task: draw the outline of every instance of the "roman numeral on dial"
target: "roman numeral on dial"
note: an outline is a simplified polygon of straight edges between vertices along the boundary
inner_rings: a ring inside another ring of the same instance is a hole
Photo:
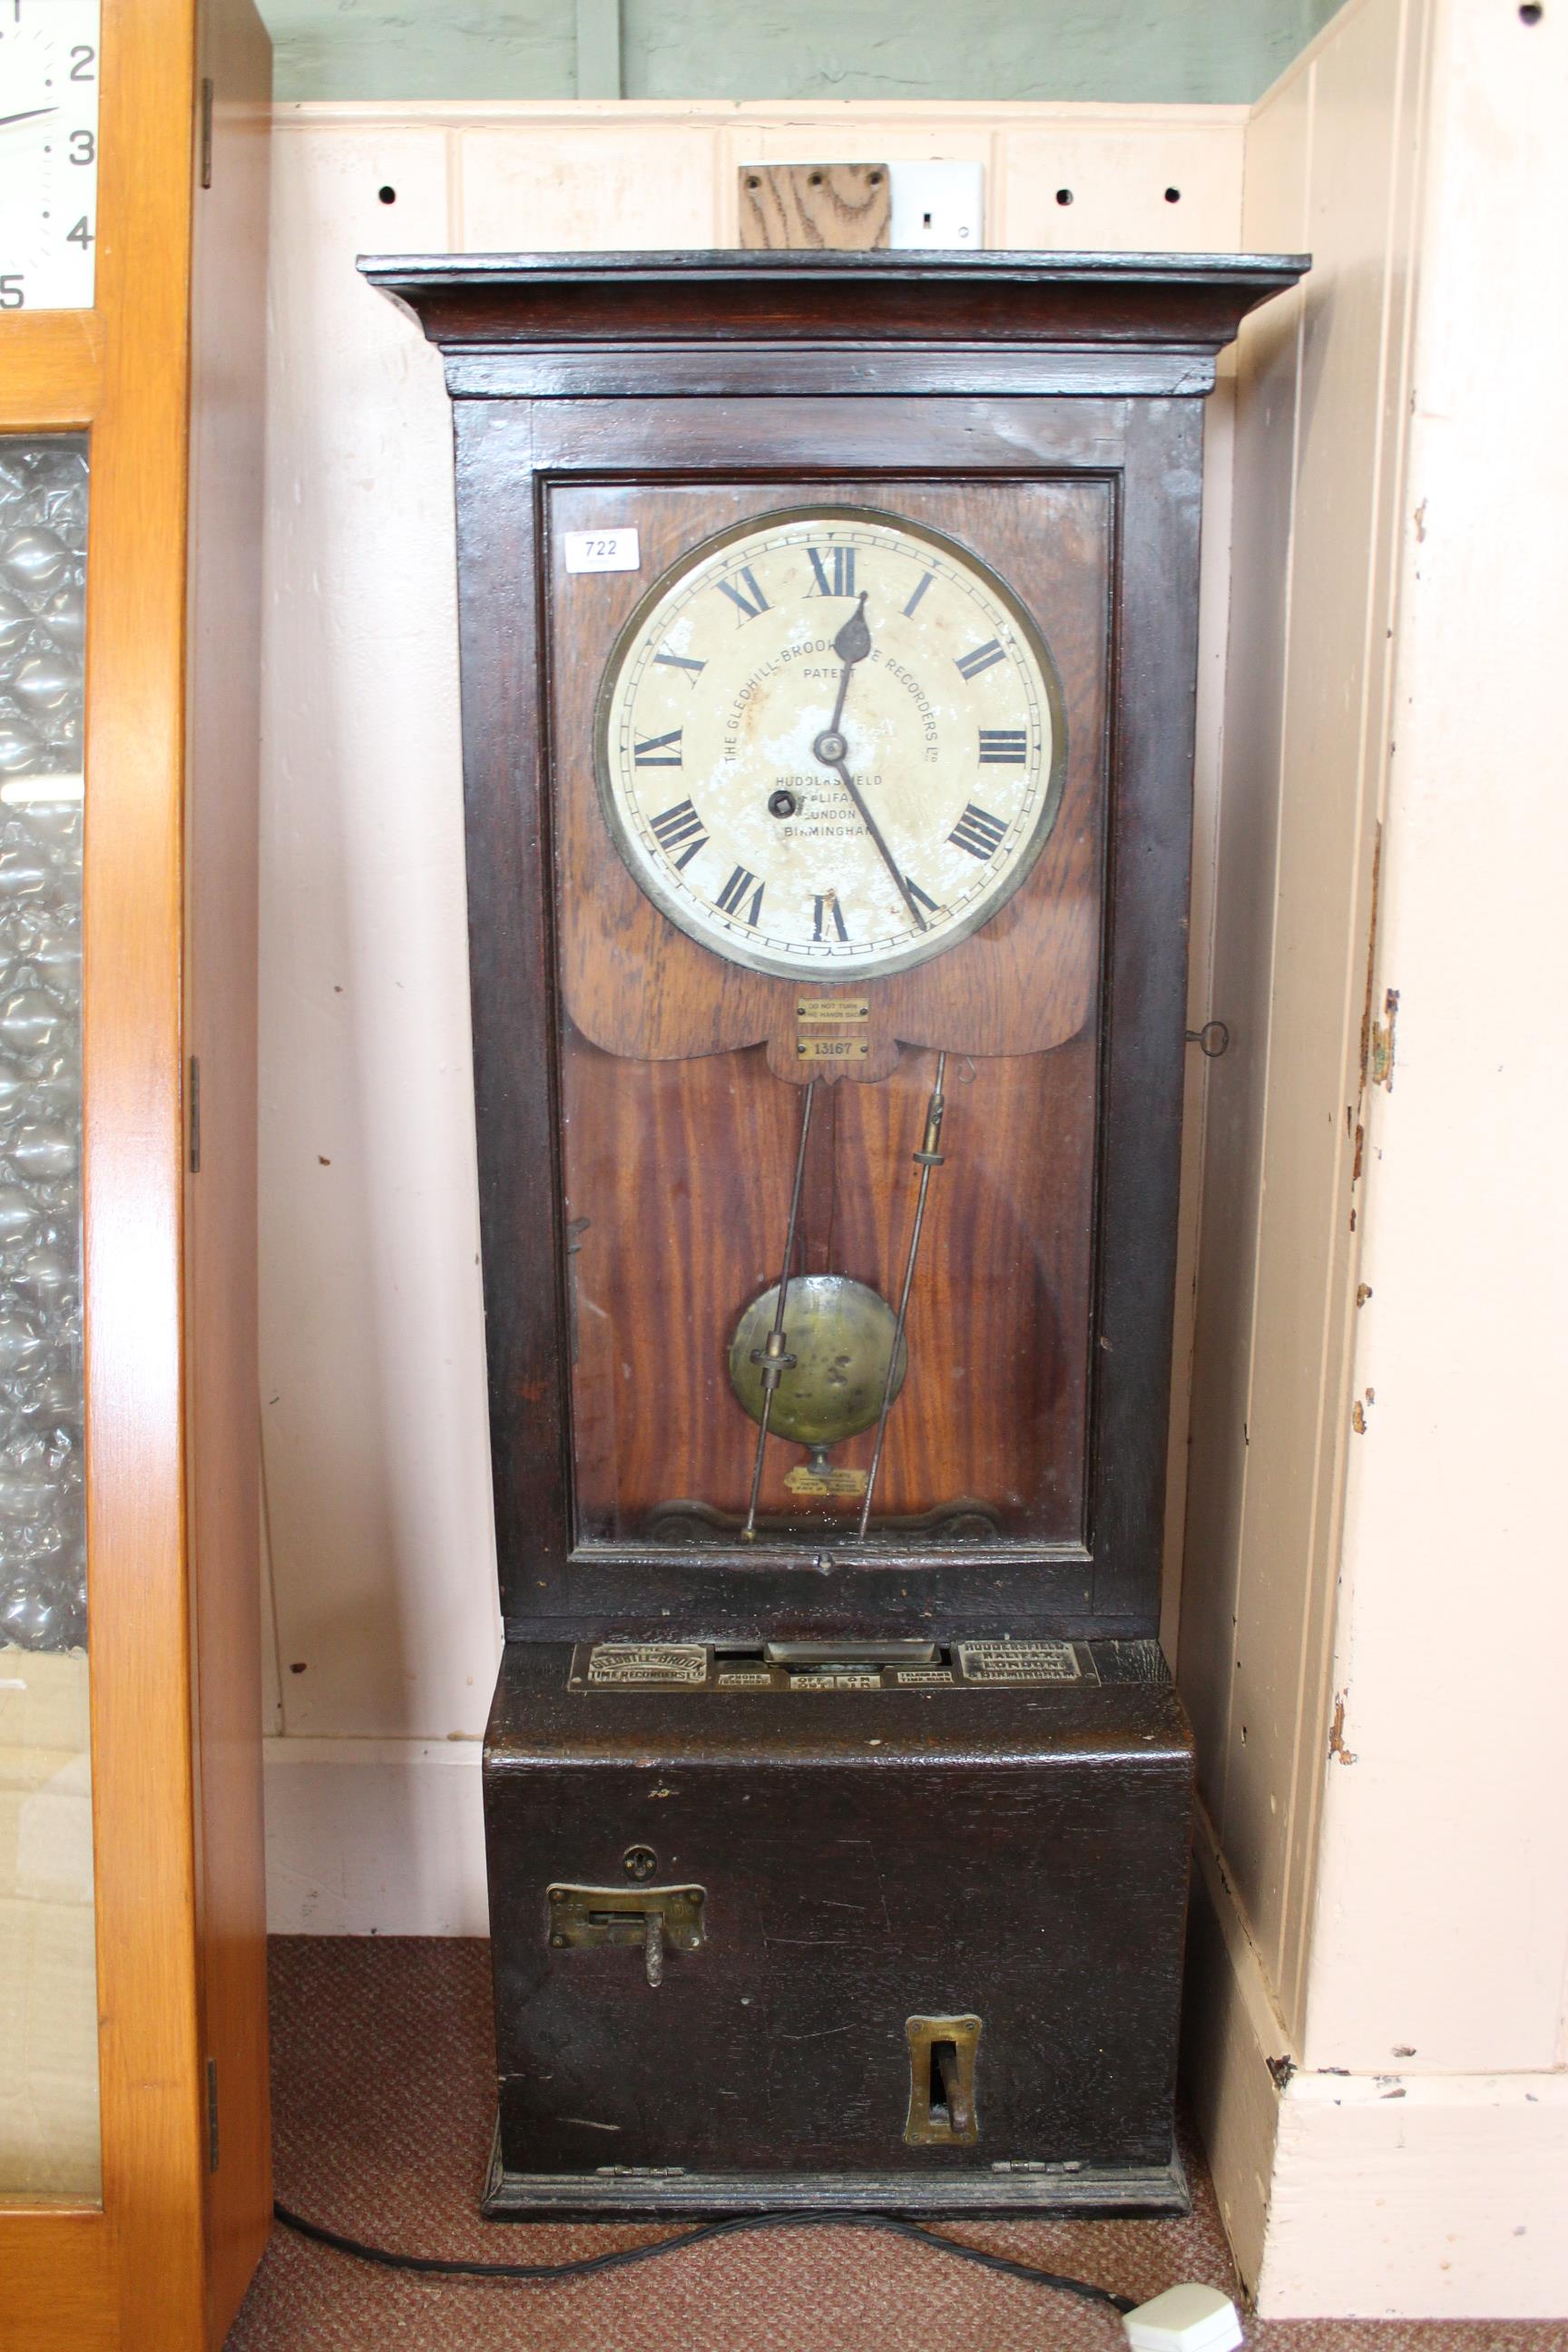
[[[689,799],[685,799],[650,819],[651,829],[661,848],[679,870],[683,870],[709,843],[705,829]]]
[[[816,897],[814,902],[815,909],[814,940],[821,943],[826,936],[826,925],[830,920],[838,941],[847,943],[849,938],[840,903],[835,894]]]
[[[958,669],[966,679],[972,679],[991,667],[1005,658],[1002,646],[994,638],[962,656],[955,658]]]
[[[668,650],[661,650],[653,656],[655,663],[676,667],[689,674],[689,682],[695,688],[696,679],[706,667],[705,661],[693,657],[683,656]]]
[[[905,875],[903,878],[905,887],[911,898],[930,912],[935,913],[940,911],[937,902],[928,896],[910,876]]]
[[[664,734],[634,743],[634,764],[638,767],[679,767],[682,763],[681,740],[683,730],[677,728]]]
[[[980,729],[979,733],[979,760],[981,764],[1026,764],[1027,756],[1027,735],[1026,730],[993,730]]]
[[[748,566],[739,571],[738,579],[721,579],[717,583],[719,589],[735,604],[742,614],[742,625],[770,608],[767,599],[755,579],[752,570]]]
[[[921,579],[902,610],[905,617],[912,616],[921,602],[931,584],[935,573],[927,572]]]
[[[815,583],[810,593],[837,597],[851,597],[856,594],[855,575],[855,549],[851,546],[836,545],[825,551],[808,545],[807,552],[815,576]]]
[[[951,843],[981,860],[989,859],[1000,845],[1007,830],[1005,823],[970,802],[948,838]]]
[[[742,866],[737,866],[715,902],[722,912],[735,916],[755,929],[759,924],[765,884]],[[740,909],[748,891],[752,893],[749,911],[742,915]]]

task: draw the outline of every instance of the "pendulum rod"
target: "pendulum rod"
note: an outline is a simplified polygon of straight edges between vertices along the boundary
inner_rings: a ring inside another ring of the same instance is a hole
[[[813,1079],[804,1088],[799,1141],[782,1270],[777,1290],[773,1326],[763,1347],[752,1351],[752,1360],[761,1366],[762,1406],[747,1516],[741,1539],[754,1541],[756,1518],[773,1395],[785,1370],[793,1368],[795,1359],[788,1354],[784,1321],[789,1285],[793,1274],[809,1136],[816,1082]]]
[[[943,1090],[947,1054],[938,1054],[933,1087],[928,1106],[921,1148],[912,1155],[920,1172],[913,1220],[870,1465],[858,1528],[858,1539],[863,1541],[867,1536],[875,1490],[882,1458],[888,1422],[895,1389],[897,1366],[904,1334],[931,1177],[944,1160],[939,1147],[945,1104]]]

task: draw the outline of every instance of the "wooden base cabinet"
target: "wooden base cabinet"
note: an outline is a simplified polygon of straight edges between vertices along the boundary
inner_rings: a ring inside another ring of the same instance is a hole
[[[1154,1643],[1009,1646],[1069,1654],[1070,1678],[988,1685],[994,1643],[965,1644],[975,1681],[941,1668],[778,1669],[731,1652],[684,1689],[591,1679],[603,1645],[509,1644],[487,1744],[485,1775],[499,2032],[500,2122],[487,2208],[495,2216],[700,2212],[816,2204],[911,2211],[1184,2211],[1186,2195],[1171,2126],[1189,1832],[1190,1739]]]

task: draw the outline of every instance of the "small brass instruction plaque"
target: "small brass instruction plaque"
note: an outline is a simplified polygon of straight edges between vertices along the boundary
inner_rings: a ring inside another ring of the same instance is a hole
[[[792,1468],[786,1475],[784,1482],[787,1491],[797,1496],[820,1497],[826,1496],[859,1498],[865,1494],[868,1475],[863,1468],[827,1468],[816,1471],[803,1465]]]
[[[983,1641],[959,1642],[955,1652],[964,1680],[970,1684],[996,1683],[1015,1685],[1080,1679],[1081,1670],[1073,1644],[1067,1640],[1025,1641]]]
[[[796,1058],[811,1061],[864,1059],[868,1058],[868,1041],[864,1038],[801,1036],[796,1040]]]
[[[847,998],[797,1000],[797,1018],[801,1023],[818,1024],[858,1023],[868,1020],[869,1000]]]

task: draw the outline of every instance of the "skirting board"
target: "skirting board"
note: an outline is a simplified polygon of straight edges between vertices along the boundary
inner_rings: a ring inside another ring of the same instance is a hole
[[[1199,1819],[1184,2067],[1238,2266],[1260,2317],[1556,2318],[1568,2313],[1568,2075],[1343,2074],[1300,2071],[1205,1820]]]
[[[485,1937],[489,1930],[479,1740],[419,1741],[275,1737],[264,1742],[269,1933]]]

